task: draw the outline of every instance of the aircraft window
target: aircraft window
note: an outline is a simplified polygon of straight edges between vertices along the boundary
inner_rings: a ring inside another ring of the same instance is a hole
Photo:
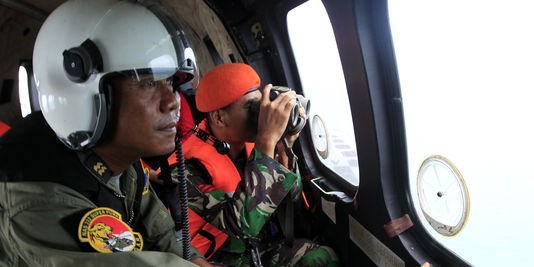
[[[21,65],[20,67],[19,65],[18,82],[18,86],[20,106],[22,117],[26,116],[32,112],[31,108],[30,99],[29,73],[25,65]]]
[[[534,181],[531,168],[534,145],[532,74],[534,58],[534,38],[529,33],[534,22],[534,5],[529,1],[468,1],[456,0],[450,1],[403,0],[389,2],[389,14],[403,100],[405,120],[411,194],[414,205],[427,231],[438,241],[475,266],[534,266],[534,258],[531,254],[534,249],[534,228],[529,224],[534,218],[531,198]],[[438,232],[439,224],[443,232]]]
[[[304,94],[311,101],[309,122],[312,130],[312,138],[318,158],[323,164],[355,186],[359,185],[359,167],[350,106],[348,100],[347,90],[338,51],[330,21],[321,0],[311,0],[295,8],[289,12],[287,18],[290,40],[296,61]]]

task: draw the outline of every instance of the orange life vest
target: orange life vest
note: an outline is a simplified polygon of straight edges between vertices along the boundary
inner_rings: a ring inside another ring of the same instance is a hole
[[[196,136],[194,134],[184,142],[182,146],[184,158],[185,160],[194,158],[200,161],[209,173],[212,179],[212,184],[199,189],[204,193],[207,193],[214,190],[221,190],[226,193],[233,193],[241,179],[240,175],[234,164],[229,156],[219,154],[213,146],[205,142]],[[190,226],[191,244],[197,248],[208,259],[214,254],[227,239],[228,235],[206,221],[196,213],[189,209],[189,220]],[[246,154],[249,156],[254,146],[254,143],[245,143]],[[209,132],[207,125],[207,121],[203,120],[199,125],[200,129]],[[173,160],[169,160],[169,165],[174,164]]]

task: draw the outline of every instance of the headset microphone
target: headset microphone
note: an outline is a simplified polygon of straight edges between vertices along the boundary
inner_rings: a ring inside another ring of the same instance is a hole
[[[222,141],[218,139],[214,136],[201,129],[200,130],[196,124],[195,126],[191,128],[191,132],[195,134],[198,138],[207,143],[212,145],[216,150],[219,154],[224,155],[228,154],[230,150],[230,145],[226,142]]]

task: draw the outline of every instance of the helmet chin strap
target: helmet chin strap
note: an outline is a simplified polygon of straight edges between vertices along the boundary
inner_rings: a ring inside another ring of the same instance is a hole
[[[60,138],[60,139],[65,145],[71,149],[76,150],[81,150],[93,147],[102,137],[109,123],[110,105],[106,95],[102,93],[94,96],[94,100],[97,113],[96,120],[93,132],[89,131],[79,131],[70,133],[66,139]]]

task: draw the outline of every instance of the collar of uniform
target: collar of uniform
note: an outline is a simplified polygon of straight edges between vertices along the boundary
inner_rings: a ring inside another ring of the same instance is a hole
[[[89,171],[95,176],[101,179],[106,184],[113,175],[113,173],[106,163],[95,153],[92,151],[88,151],[85,153],[79,153],[82,162],[88,171]]]

